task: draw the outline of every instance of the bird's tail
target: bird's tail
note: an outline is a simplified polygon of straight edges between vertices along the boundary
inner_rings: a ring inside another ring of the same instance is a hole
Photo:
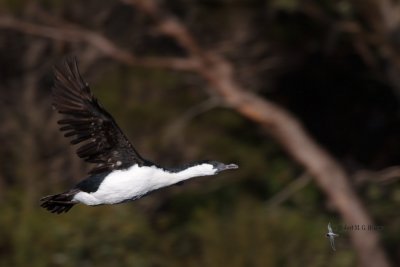
[[[63,212],[68,212],[76,203],[71,201],[73,198],[75,194],[79,192],[79,190],[74,189],[69,191],[59,194],[47,196],[40,199],[41,203],[41,207],[42,207],[50,211],[50,212],[59,214]]]

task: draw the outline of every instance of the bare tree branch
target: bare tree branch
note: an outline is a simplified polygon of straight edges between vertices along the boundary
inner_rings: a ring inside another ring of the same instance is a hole
[[[353,175],[354,179],[357,184],[360,184],[366,181],[378,183],[383,184],[389,184],[398,181],[400,178],[400,167],[398,166],[392,166],[378,171],[362,170],[358,171]]]
[[[119,47],[107,38],[99,33],[78,27],[79,26],[69,23],[60,27],[55,27],[35,24],[30,22],[20,20],[8,15],[0,15],[0,28],[14,30],[36,36],[67,42],[83,42],[95,47],[104,54],[117,61],[128,65],[137,66],[164,68],[187,71],[191,71],[197,68],[197,62],[189,58],[165,57],[136,57],[130,52]]]
[[[282,190],[276,194],[267,201],[267,207],[269,208],[273,208],[279,205],[288,199],[295,193],[301,190],[302,189],[311,182],[312,178],[308,173],[304,173],[299,177],[297,178],[291,183]]]
[[[177,135],[182,132],[185,127],[191,120],[197,116],[221,105],[220,99],[214,96],[212,96],[205,101],[198,104],[190,108],[175,120],[169,124],[169,125],[165,130],[163,136],[164,143],[169,142],[172,140],[180,140],[180,138],[176,138]]]

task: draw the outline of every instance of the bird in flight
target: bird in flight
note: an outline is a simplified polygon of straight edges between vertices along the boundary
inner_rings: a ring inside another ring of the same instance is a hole
[[[43,197],[41,207],[58,214],[69,211],[76,204],[81,203],[92,206],[106,204],[116,204],[135,200],[155,190],[182,182],[194,177],[215,175],[222,171],[239,168],[237,164],[225,164],[215,161],[200,161],[175,168],[165,168],[143,158],[135,149],[109,113],[101,106],[80,74],[76,58],[68,58],[64,64],[54,69],[55,81],[52,89],[53,95],[53,105],[63,117],[58,122],[65,137],[72,137],[71,144],[80,146],[76,152],[78,156],[88,163],[96,164],[90,171],[88,176],[69,190],[62,193]]]
[[[339,236],[339,235],[334,233],[332,230],[330,222],[328,224],[328,234],[327,232],[326,237],[328,237],[330,241],[331,246],[334,251],[336,251],[334,242],[334,238]]]

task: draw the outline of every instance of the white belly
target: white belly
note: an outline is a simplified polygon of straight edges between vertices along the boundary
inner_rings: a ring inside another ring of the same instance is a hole
[[[150,191],[152,191],[148,188],[138,188],[131,185],[135,183],[128,184],[123,184],[117,185],[111,184],[105,185],[101,185],[97,191],[89,193],[84,192],[80,192],[75,195],[74,198],[75,201],[80,202],[87,205],[115,204],[128,201],[137,199],[144,195]]]
[[[97,191],[91,193],[81,192],[77,193],[72,200],[78,202],[88,205],[114,204],[137,199],[150,192],[160,188],[175,184],[176,183],[196,176],[213,175],[212,165],[203,164],[198,166],[189,168],[180,172],[175,173],[167,172],[164,170],[154,166],[148,167],[141,167],[135,165],[126,170],[115,171],[106,176],[100,185]]]
[[[150,191],[157,189],[150,178],[157,175],[157,168],[150,167],[140,168],[136,165],[126,170],[117,171],[110,173],[101,183],[97,191],[89,193],[81,192],[75,195],[74,200],[89,205],[114,204],[139,198]]]

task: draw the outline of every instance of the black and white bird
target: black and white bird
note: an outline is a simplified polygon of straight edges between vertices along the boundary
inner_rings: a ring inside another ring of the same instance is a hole
[[[328,234],[327,232],[326,237],[328,237],[330,241],[331,246],[334,251],[336,251],[335,246],[334,240],[336,236],[337,238],[339,235],[334,233],[331,227],[330,221],[328,224]]]
[[[81,144],[77,151],[77,155],[85,161],[96,165],[89,173],[88,177],[80,182],[71,189],[60,194],[47,196],[41,199],[41,206],[54,213],[68,212],[75,204],[80,203],[88,205],[116,204],[138,199],[155,190],[182,182],[194,177],[214,175],[225,170],[238,168],[237,164],[225,164],[215,161],[201,161],[175,168],[164,168],[145,159],[138,153],[118,126],[111,115],[101,106],[90,90],[89,86],[82,78],[79,71],[76,58],[68,58],[61,67],[55,67],[55,80],[53,88],[53,105],[63,117],[58,123],[61,127],[65,137],[73,137],[71,144]]]

